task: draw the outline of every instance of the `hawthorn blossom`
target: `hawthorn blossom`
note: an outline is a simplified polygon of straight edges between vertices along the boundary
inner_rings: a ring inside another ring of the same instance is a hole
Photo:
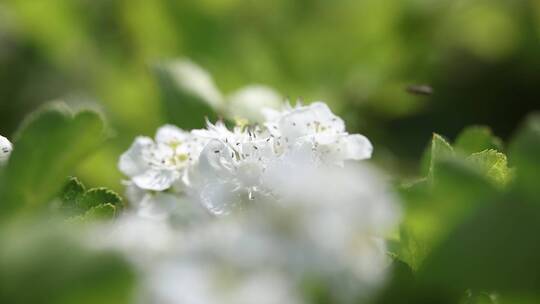
[[[191,172],[190,183],[195,197],[210,211],[215,214],[223,214],[250,201],[261,201],[269,197],[269,192],[262,183],[261,177],[267,162],[276,156],[273,149],[273,138],[263,130],[257,127],[236,126],[232,131],[227,129],[223,123],[219,122],[215,124],[208,123],[207,130],[197,130],[193,132],[199,136],[210,140],[202,152],[198,164]]]
[[[1,165],[7,162],[9,158],[13,148],[11,142],[6,138],[0,135],[0,165]]]
[[[365,136],[358,134],[350,134],[346,132],[344,121],[333,113],[324,102],[315,102],[306,106],[298,105],[294,108],[288,105],[281,112],[273,110],[266,109],[264,113],[267,119],[265,125],[271,134],[277,138],[282,146],[282,152],[286,149],[294,149],[294,145],[301,145],[305,143],[311,144],[313,150],[317,152],[318,159],[323,162],[329,162],[340,163],[346,160],[357,160],[370,159],[373,148],[370,142]]]
[[[192,165],[197,162],[200,153],[205,145],[205,140],[171,125],[166,125],[158,129],[154,140],[147,137],[137,137],[130,148],[120,157],[119,166],[120,171],[130,178],[124,182],[126,186],[126,195],[129,201],[135,208],[139,216],[158,220],[168,218],[177,208],[186,214],[199,211],[193,210],[194,206],[183,201],[180,194],[185,191],[187,180],[187,172]]]
[[[189,133],[171,125],[165,125],[158,130],[155,139],[155,141],[148,137],[137,137],[131,147],[120,157],[119,166],[120,171],[130,178],[134,185],[144,190],[159,191],[163,191],[173,187],[183,187],[183,183],[182,179],[185,175],[187,167],[196,161],[205,144],[201,139],[193,136]]]

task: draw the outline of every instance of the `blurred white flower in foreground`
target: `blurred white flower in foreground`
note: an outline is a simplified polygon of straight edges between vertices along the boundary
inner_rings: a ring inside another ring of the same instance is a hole
[[[347,163],[343,166],[329,165],[321,166],[309,161],[309,157],[301,157],[304,161],[289,159],[270,164],[264,176],[265,182],[272,187],[281,198],[279,204],[259,204],[242,212],[188,226],[179,226],[173,221],[151,221],[130,217],[125,217],[103,230],[110,231],[108,246],[117,247],[130,257],[141,273],[140,303],[230,304],[255,303],[273,304],[290,303],[312,303],[314,296],[309,286],[323,288],[320,292],[330,295],[333,303],[362,303],[384,280],[388,264],[383,237],[395,227],[400,214],[397,203],[384,180],[376,170],[364,165]]]
[[[7,162],[11,153],[13,148],[11,142],[6,138],[0,135],[0,165],[1,165]]]

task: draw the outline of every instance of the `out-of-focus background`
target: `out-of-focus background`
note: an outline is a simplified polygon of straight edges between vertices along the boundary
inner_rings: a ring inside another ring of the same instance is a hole
[[[156,63],[176,58],[190,58],[208,70],[223,91],[229,92],[251,83],[267,84],[292,100],[301,97],[304,101],[324,100],[346,120],[350,131],[366,134],[376,145],[375,161],[404,175],[413,174],[415,166],[433,131],[452,138],[465,126],[472,124],[490,125],[496,135],[507,139],[527,112],[540,108],[540,0],[327,0],[297,1],[283,0],[261,1],[221,0],[178,1],[168,0],[1,0],[0,5],[0,134],[11,137],[25,115],[47,101],[60,99],[100,103],[116,135],[96,154],[79,168],[79,175],[90,185],[105,185],[119,190],[121,175],[116,169],[117,158],[137,134],[152,135],[158,126],[167,122],[156,81],[151,68]],[[430,95],[409,93],[406,88],[414,85],[428,85],[434,92]]]

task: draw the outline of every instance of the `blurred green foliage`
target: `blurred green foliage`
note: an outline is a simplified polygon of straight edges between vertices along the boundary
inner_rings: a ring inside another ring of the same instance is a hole
[[[86,248],[71,233],[79,221],[49,220],[45,224],[32,218],[49,214],[49,202],[56,197],[89,220],[115,217],[121,199],[107,189],[88,190],[79,182],[65,184],[67,175],[80,176],[86,183],[121,190],[121,176],[116,168],[117,158],[137,134],[152,134],[159,125],[169,122],[195,127],[214,111],[200,96],[172,86],[163,62],[180,57],[189,57],[209,70],[225,93],[250,83],[265,83],[294,99],[301,95],[306,101],[324,99],[347,120],[349,130],[364,133],[376,143],[375,160],[398,176],[418,178],[400,188],[406,214],[397,239],[390,248],[394,260],[392,277],[380,293],[375,303],[538,303],[540,298],[538,226],[540,222],[538,175],[540,168],[540,119],[538,114],[529,116],[514,137],[510,136],[527,113],[539,107],[537,90],[540,77],[540,1],[481,0],[463,1],[398,0],[274,1],[210,0],[189,1],[97,0],[5,0],[0,3],[0,133],[14,139],[15,149],[8,166],[0,169],[0,303],[127,303],[130,299],[135,277],[127,263],[114,254]],[[22,118],[46,101],[62,99],[71,106],[48,106],[31,115],[17,133]],[[407,85],[428,84],[434,89],[431,95],[408,94]],[[117,135],[107,141],[110,126]],[[433,134],[421,161],[420,153]],[[103,123],[100,111],[109,119]]]
[[[108,190],[100,188],[86,191],[81,183],[72,178],[66,185],[66,178],[82,160],[90,154],[103,142],[105,131],[104,123],[98,113],[88,110],[76,112],[61,103],[46,106],[28,117],[18,132],[15,149],[7,165],[0,167],[0,303],[47,303],[54,304],[87,303],[128,303],[132,301],[135,276],[131,266],[118,254],[89,247],[90,235],[75,224],[96,219],[111,219],[121,204],[120,197]],[[79,218],[68,220],[59,213],[52,212],[57,200],[82,214]]]
[[[131,303],[133,296],[133,290],[135,275],[130,265],[115,253],[89,249],[75,233],[77,227],[65,224],[60,225],[49,222],[34,222],[22,221],[7,227],[4,224],[0,230],[0,302],[17,304],[36,303],[52,304]]]
[[[471,155],[447,154],[452,145],[446,142],[443,150],[431,149],[432,177],[403,187],[401,193],[406,205],[406,216],[401,229],[401,240],[394,250],[397,261],[391,282],[381,294],[377,303],[394,303],[398,297],[404,303],[535,303],[540,300],[538,275],[540,271],[538,257],[540,240],[537,233],[540,214],[540,196],[537,191],[538,175],[530,175],[531,168],[536,168],[540,162],[540,157],[530,157],[540,146],[540,133],[536,132],[539,117],[536,113],[528,118],[515,137],[510,155],[510,162],[515,165],[515,171],[508,168],[505,154],[489,149],[490,144],[483,147],[488,149]],[[401,260],[414,270],[413,279],[405,274]],[[477,140],[471,147],[491,142],[477,136]],[[431,147],[436,146],[443,139],[435,134]],[[459,138],[470,133],[468,128]]]

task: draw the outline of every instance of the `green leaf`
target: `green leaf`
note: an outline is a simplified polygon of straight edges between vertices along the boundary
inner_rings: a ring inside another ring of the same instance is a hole
[[[212,120],[217,120],[216,112],[221,112],[224,105],[223,97],[215,85],[210,75],[200,67],[193,63],[187,60],[181,60],[179,61],[169,62],[157,65],[154,69],[160,92],[164,110],[168,121],[184,129],[200,128],[205,126],[205,116]]]
[[[474,164],[478,168],[479,168],[484,175],[491,180],[496,184],[500,186],[504,186],[510,181],[512,174],[511,170],[508,168],[507,159],[506,155],[503,154],[494,150],[486,150],[481,152],[470,155],[467,160]]]
[[[70,177],[68,181],[63,188],[60,195],[61,206],[60,206],[63,211],[70,215],[74,215],[80,213],[79,209],[77,205],[77,200],[84,194],[86,190],[83,184],[75,177]]]
[[[454,150],[447,140],[446,140],[441,136],[435,133],[433,133],[432,139],[426,150],[422,159],[422,173],[430,179],[432,179],[436,173],[436,167],[438,161],[446,159],[454,155]]]
[[[0,216],[5,216],[15,211],[31,211],[49,202],[60,190],[65,182],[65,177],[69,175],[80,161],[101,145],[105,137],[105,127],[100,115],[92,111],[81,111],[73,114],[66,106],[60,104],[54,104],[43,108],[30,116],[25,122],[19,132],[14,144],[14,150],[0,182]]]
[[[93,188],[84,193],[77,201],[77,206],[83,210],[88,210],[97,206],[105,204],[110,204],[118,208],[122,207],[122,200],[120,196],[113,191],[109,190],[105,188]]]
[[[464,129],[458,136],[454,143],[455,149],[463,153],[463,154],[468,155],[490,149],[502,151],[502,143],[501,139],[493,135],[491,130],[489,127],[481,126],[471,126]]]
[[[539,185],[540,163],[540,114],[536,113],[529,116],[521,127],[512,141],[510,147],[509,151],[510,162],[517,168],[516,177],[516,186],[521,191],[537,201],[540,201],[540,189]]]
[[[116,193],[106,188],[93,188],[86,191],[84,186],[76,177],[71,177],[64,187],[60,195],[62,203],[61,209],[67,212],[67,214],[73,216],[69,219],[72,221],[84,221],[97,218],[113,218],[120,209],[123,208],[123,199]]]
[[[398,257],[410,265],[414,270],[418,269],[435,246],[442,240],[465,218],[491,198],[499,193],[496,189],[471,163],[455,158],[442,160],[437,163],[437,176],[433,181],[424,180],[406,188],[401,189],[400,194],[406,205],[407,211],[400,230],[400,246],[396,253]]]
[[[70,177],[68,181],[65,185],[61,192],[61,200],[64,206],[75,206],[77,199],[84,194],[86,190],[84,185],[75,177]]]
[[[537,276],[540,271],[540,233],[540,207],[516,195],[497,200],[485,205],[479,209],[452,233],[433,253],[426,261],[419,273],[419,278],[426,289],[435,290],[445,293],[458,293],[470,288],[476,290],[496,290],[504,294],[511,294],[524,295],[530,294],[539,295],[540,281]]]
[[[389,273],[389,277],[386,284],[376,297],[374,304],[386,304],[403,303],[404,298],[405,299],[411,298],[412,295],[410,294],[413,290],[415,282],[415,278],[411,267],[398,259],[394,258],[392,261],[391,269]]]
[[[97,220],[109,220],[114,219],[117,215],[117,208],[112,204],[102,204],[91,208],[82,215],[74,216],[66,220],[70,223],[84,223]]]
[[[25,222],[0,231],[0,303],[21,304],[31,303],[54,304],[85,304],[102,303],[106,304],[131,303],[135,284],[135,274],[128,262],[115,253],[88,249],[77,239],[77,235],[72,234],[74,227],[66,225],[57,226],[49,221],[45,223],[31,224]]]
[[[115,205],[108,203],[107,204],[103,204],[93,207],[85,213],[84,217],[87,219],[96,219],[100,220],[105,219],[112,219],[116,217],[116,209]]]

